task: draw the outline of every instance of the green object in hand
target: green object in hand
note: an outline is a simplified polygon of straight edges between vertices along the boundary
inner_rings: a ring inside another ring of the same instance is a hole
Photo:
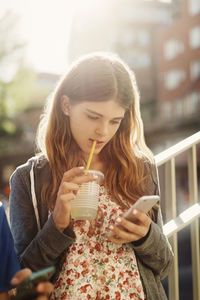
[[[29,300],[34,299],[38,296],[38,292],[36,290],[37,285],[41,282],[43,282],[47,281],[51,278],[55,271],[55,267],[53,266],[51,266],[35,272],[33,272],[17,289],[16,296],[12,299],[15,300]]]

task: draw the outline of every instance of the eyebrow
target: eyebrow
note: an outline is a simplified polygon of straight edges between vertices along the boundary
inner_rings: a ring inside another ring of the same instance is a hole
[[[103,117],[103,115],[96,112],[92,110],[88,109],[85,110],[88,112],[94,114],[100,117]],[[115,117],[111,119],[113,120],[121,120],[125,117],[123,116],[121,117]]]

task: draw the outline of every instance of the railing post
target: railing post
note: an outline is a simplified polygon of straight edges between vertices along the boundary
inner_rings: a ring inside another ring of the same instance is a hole
[[[199,245],[199,225],[198,218],[192,222],[190,229],[191,231],[192,262],[192,266],[193,288],[193,299],[198,300],[200,300],[200,285],[199,287],[200,281],[200,257],[199,250],[200,252]],[[196,145],[193,145],[189,151],[188,156],[188,162],[189,184],[190,204],[194,204],[198,202],[198,192],[197,171],[197,166],[196,149]]]
[[[167,218],[170,211],[171,213],[171,218],[174,219],[176,218],[176,188],[175,167],[175,158],[173,157],[166,163],[165,164],[165,191],[166,195],[165,196],[166,207],[168,208],[166,214],[167,212]],[[174,258],[173,267],[170,273],[168,278],[169,288],[169,300],[179,300],[179,289],[178,268],[178,248],[177,237],[177,233],[174,233],[172,237],[169,238],[170,243],[172,247],[174,254]]]

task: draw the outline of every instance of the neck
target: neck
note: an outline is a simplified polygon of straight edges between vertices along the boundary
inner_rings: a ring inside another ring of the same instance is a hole
[[[96,155],[94,154],[90,165],[90,169],[102,171],[100,172],[104,172],[104,164],[97,153]],[[88,154],[87,156],[84,156],[84,158],[85,166],[86,166],[88,158]]]
[[[98,170],[103,172],[104,166],[103,162],[98,158],[94,159],[93,159],[90,166],[90,169]]]

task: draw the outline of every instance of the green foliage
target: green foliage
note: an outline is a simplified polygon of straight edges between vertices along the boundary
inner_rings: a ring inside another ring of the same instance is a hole
[[[9,149],[13,148],[13,143],[19,142],[20,144],[24,138],[25,140],[26,132],[26,124],[17,121],[16,116],[31,108],[43,106],[42,99],[45,99],[49,91],[48,89],[38,85],[36,72],[24,63],[25,43],[21,41],[17,32],[18,18],[10,12],[6,12],[0,19],[0,153],[6,153]]]
[[[21,134],[22,130],[16,126],[12,118],[15,114],[19,112],[24,110],[28,105],[28,100],[33,93],[35,82],[35,78],[36,76],[34,71],[28,67],[24,65],[23,61],[23,57],[25,49],[25,44],[20,40],[16,30],[17,29],[18,17],[9,11],[8,11],[0,18],[0,71],[1,69],[0,78],[0,133],[1,145],[2,143],[2,139],[8,138]]]
[[[12,81],[9,85],[7,89],[7,94],[6,101],[5,105],[7,113],[8,116],[12,116],[16,113],[20,112],[27,108],[29,104],[29,100],[32,95],[33,95],[35,88],[36,75],[34,71],[31,69],[27,67],[19,66],[19,69],[18,69],[16,74]]]
[[[22,129],[18,128],[14,123],[13,121],[8,119],[9,118],[2,118],[0,122],[0,139],[1,143],[2,141],[1,139],[6,137],[8,138],[17,137],[15,136],[20,136],[22,132]]]
[[[19,41],[16,29],[19,18],[10,11],[9,10],[5,12],[5,14],[1,17],[0,22],[0,64],[4,63],[4,62],[14,58],[14,56],[17,60],[19,54],[21,57],[21,49],[23,49],[25,45],[22,41]]]
[[[14,134],[16,130],[16,126],[11,122],[8,120],[4,120],[6,121],[2,122],[2,127],[3,131],[9,133],[11,135],[13,135]]]
[[[19,40],[18,35],[16,31],[18,21],[18,17],[9,11],[7,11],[0,20],[0,67],[1,71],[0,78],[0,116],[1,120],[12,115],[16,112],[23,109],[26,105],[26,101],[25,99],[28,95],[28,91],[33,85],[35,75],[33,71],[24,66],[23,61],[23,56],[25,48],[25,44]]]

